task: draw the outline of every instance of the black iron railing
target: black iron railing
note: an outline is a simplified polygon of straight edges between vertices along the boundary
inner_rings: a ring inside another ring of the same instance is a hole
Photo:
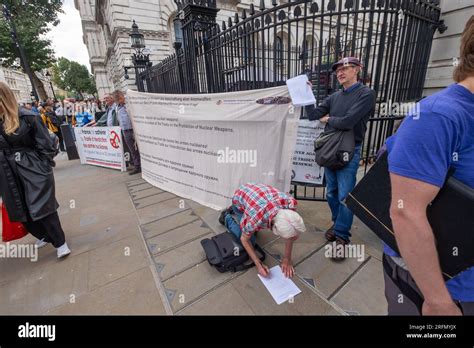
[[[345,56],[357,56],[364,66],[359,79],[377,92],[378,109],[382,103],[403,103],[416,101],[421,98],[434,32],[445,28],[440,18],[439,0],[320,0],[316,1],[300,0],[280,4],[275,0],[260,0],[258,8],[253,5],[220,24],[216,23],[217,9],[215,0],[175,0],[178,6],[184,42],[175,44],[175,53],[157,65],[140,73],[136,81],[140,90],[155,93],[210,93],[249,90],[283,85],[287,79],[306,72],[313,84],[314,92],[318,103],[340,87],[331,69],[331,64]],[[363,148],[364,162],[369,163],[385,140],[393,131],[393,123],[398,118],[391,113],[381,115],[378,111],[371,120]]]

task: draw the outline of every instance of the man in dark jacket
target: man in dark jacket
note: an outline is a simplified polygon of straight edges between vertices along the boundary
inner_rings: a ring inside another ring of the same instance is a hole
[[[335,171],[325,167],[325,174],[327,186],[327,199],[332,215],[333,224],[325,234],[327,240],[342,246],[350,242],[350,231],[353,220],[353,214],[343,203],[349,192],[353,191],[356,181],[356,176],[361,155],[361,146],[367,127],[367,123],[375,108],[375,92],[357,80],[362,67],[360,61],[353,57],[346,57],[334,64],[332,68],[336,75],[339,83],[343,86],[342,90],[334,93],[327,98],[317,107],[308,107],[307,112],[310,120],[318,120],[326,125],[325,132],[332,129],[339,130],[354,130],[355,146],[354,157],[344,168]]]

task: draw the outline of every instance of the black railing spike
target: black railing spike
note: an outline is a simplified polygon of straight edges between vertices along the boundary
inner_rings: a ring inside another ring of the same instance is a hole
[[[260,0],[260,7],[259,7],[261,11],[265,10],[265,2],[264,0]]]
[[[255,8],[253,3],[251,4],[250,5],[250,14],[252,17],[255,13]]]
[[[226,26],[226,21],[223,21],[222,28],[223,32],[224,31],[227,29]]]
[[[319,11],[319,7],[317,3],[316,2],[312,4],[310,10],[311,14],[312,12],[313,14],[318,12]]]
[[[246,9],[243,9],[242,16],[241,15],[242,19],[246,20],[245,19],[247,18]]]
[[[274,7],[278,5],[277,0],[272,0],[272,6],[274,6]]]
[[[235,20],[234,18],[235,24],[239,23],[239,16],[238,12],[236,13],[235,14]]]
[[[233,26],[232,19],[230,16],[228,19],[228,22],[229,28]]]
[[[328,11],[335,11],[336,9],[336,1],[334,0],[330,0],[328,4],[328,8],[327,6]]]

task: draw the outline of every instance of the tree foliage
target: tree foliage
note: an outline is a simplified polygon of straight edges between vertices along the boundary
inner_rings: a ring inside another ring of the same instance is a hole
[[[54,61],[54,52],[51,41],[45,35],[55,26],[59,23],[58,14],[62,12],[62,0],[1,0],[0,3],[6,3],[10,9],[11,17],[17,31],[17,38],[24,50],[27,60],[33,71],[37,71],[48,68]],[[17,50],[13,42],[10,29],[6,22],[2,12],[0,19],[0,56],[3,60],[3,65],[15,67],[19,67],[17,62],[18,54]]]
[[[81,97],[82,98],[85,93],[90,94],[97,94],[94,77],[88,71],[87,67],[76,62],[68,60],[67,58],[62,57],[52,66],[53,76],[53,81],[58,87]]]

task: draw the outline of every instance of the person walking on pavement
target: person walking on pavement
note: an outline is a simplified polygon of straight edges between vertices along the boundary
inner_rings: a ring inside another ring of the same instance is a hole
[[[65,240],[65,235],[61,225],[57,210],[59,206],[55,197],[55,186],[53,170],[55,163],[53,159],[56,153],[54,146],[47,129],[42,123],[41,119],[32,112],[25,109],[19,110],[14,94],[5,83],[0,82],[0,190],[8,214],[11,221],[22,222],[30,233],[38,239],[37,246],[41,247],[50,242],[57,250],[57,258],[63,258],[71,253]]]
[[[356,182],[356,176],[361,154],[361,145],[365,135],[368,120],[375,110],[375,101],[376,95],[375,91],[359,82],[358,77],[363,65],[354,57],[346,57],[335,63],[332,68],[336,75],[339,83],[343,86],[343,89],[330,95],[317,107],[307,107],[308,120],[318,120],[326,125],[324,130],[348,130],[353,129],[355,140],[354,157],[346,166],[338,170],[325,169],[325,174],[327,186],[327,199],[332,215],[333,225],[326,231],[325,236],[328,241],[336,243],[336,247],[344,246],[350,242],[353,214],[343,203],[349,193],[354,189]],[[338,254],[335,258],[339,259],[345,257]]]
[[[135,138],[132,124],[128,113],[126,107],[126,102],[124,92],[117,90],[113,92],[113,96],[116,106],[115,112],[111,112],[111,124],[107,123],[108,126],[120,126],[122,129],[124,135],[124,139],[130,151],[132,161],[135,169],[128,174],[132,175],[141,173],[141,163],[140,154],[136,142]]]

